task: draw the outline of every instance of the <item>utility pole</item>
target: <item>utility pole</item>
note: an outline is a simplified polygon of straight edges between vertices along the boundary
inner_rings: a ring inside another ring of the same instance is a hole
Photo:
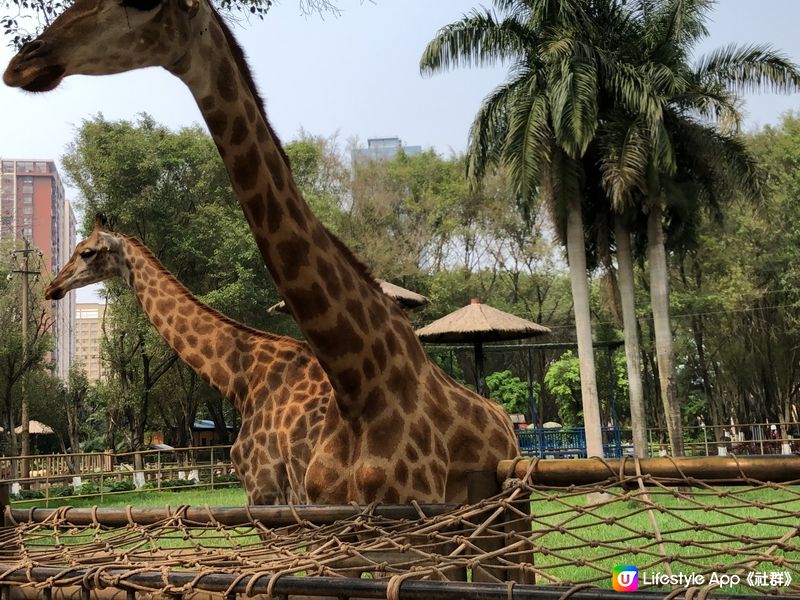
[[[28,334],[29,312],[29,276],[33,275],[37,279],[41,271],[30,269],[30,256],[35,253],[41,258],[43,253],[32,248],[27,237],[23,237],[24,249],[12,251],[12,256],[16,259],[21,256],[22,260],[21,268],[11,269],[12,274],[22,275],[21,295],[22,343],[22,361],[23,369],[28,357]],[[29,405],[26,393],[26,376],[24,372],[21,379],[21,392],[20,445],[19,454],[25,457],[30,456]],[[21,479],[27,479],[30,474],[29,458],[23,458],[21,462]]]

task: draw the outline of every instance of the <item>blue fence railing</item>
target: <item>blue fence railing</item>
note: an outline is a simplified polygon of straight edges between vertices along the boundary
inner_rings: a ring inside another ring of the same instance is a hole
[[[526,429],[516,431],[522,455],[527,457],[582,458],[587,458],[585,429],[581,427],[564,427],[560,428],[548,428]],[[603,428],[604,456],[611,458],[618,458],[633,451],[629,444],[623,444],[621,437],[621,428]]]

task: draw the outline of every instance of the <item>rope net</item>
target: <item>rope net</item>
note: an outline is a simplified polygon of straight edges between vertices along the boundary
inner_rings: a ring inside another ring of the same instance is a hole
[[[417,517],[398,519],[377,515],[374,506],[363,508],[348,518],[320,526],[304,519],[291,508],[297,519],[290,525],[270,527],[245,510],[240,523],[222,524],[206,506],[207,519],[190,518],[186,506],[153,524],[136,524],[129,508],[127,526],[107,527],[97,518],[84,526],[69,522],[66,508],[55,510],[43,522],[25,521],[0,530],[0,584],[38,588],[84,584],[171,593],[213,589],[204,583],[215,579],[214,593],[272,594],[280,578],[342,578],[383,580],[388,598],[402,598],[401,584],[410,580],[490,582],[520,582],[501,596],[510,598],[527,586],[564,586],[565,591],[590,587],[611,589],[615,567],[637,567],[639,591],[659,592],[659,597],[693,589],[704,595],[714,589],[727,594],[800,594],[800,480],[779,485],[747,478],[737,486],[711,486],[692,479],[662,481],[646,475],[613,477],[601,484],[552,488],[532,483],[529,470],[525,478],[507,480],[500,495],[441,514],[428,517],[423,506],[415,506]],[[159,583],[140,584],[135,576],[152,571],[164,574]],[[183,574],[180,585],[165,574]],[[47,578],[36,574],[39,567],[48,567]],[[340,588],[330,596],[348,596]]]

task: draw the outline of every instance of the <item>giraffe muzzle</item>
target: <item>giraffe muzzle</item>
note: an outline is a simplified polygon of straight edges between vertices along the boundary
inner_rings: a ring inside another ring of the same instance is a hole
[[[65,72],[65,68],[52,59],[52,46],[43,40],[35,40],[24,45],[17,55],[11,60],[3,76],[3,82],[12,87],[19,87],[27,91],[36,92],[42,92],[54,89],[60,82]]]
[[[65,295],[65,291],[59,287],[55,287],[51,285],[46,289],[45,294],[45,300],[58,300],[62,299]]]

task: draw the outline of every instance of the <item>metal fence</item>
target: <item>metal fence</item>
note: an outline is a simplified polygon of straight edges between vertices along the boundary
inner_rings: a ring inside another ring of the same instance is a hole
[[[800,423],[784,424],[756,423],[727,426],[696,426],[684,428],[684,443],[686,456],[743,455],[784,455],[800,452]],[[522,455],[527,457],[550,458],[587,458],[585,432],[583,427],[557,427],[553,428],[529,428],[516,431]],[[631,429],[607,427],[603,429],[604,456],[608,458],[619,458],[634,455]],[[669,455],[666,430],[648,429],[648,443],[647,456],[652,457]]]

